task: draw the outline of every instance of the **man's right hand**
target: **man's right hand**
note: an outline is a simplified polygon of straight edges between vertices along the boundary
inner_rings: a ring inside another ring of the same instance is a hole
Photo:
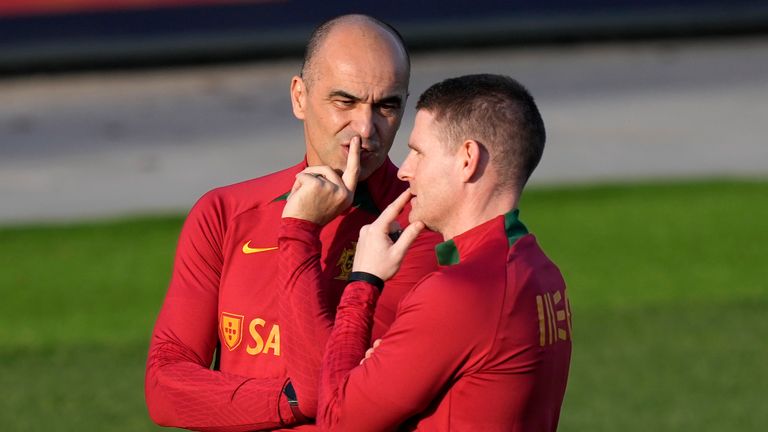
[[[370,273],[385,281],[392,277],[397,271],[409,247],[415,240],[419,233],[426,226],[420,221],[414,221],[402,232],[394,243],[390,234],[397,217],[403,210],[412,197],[409,188],[389,205],[374,222],[361,228],[354,258],[352,271]]]
[[[297,175],[281,217],[292,217],[324,225],[346,210],[352,203],[360,171],[360,157],[361,141],[360,137],[354,136],[350,142],[346,168],[341,176],[328,166],[316,166],[308,167]]]

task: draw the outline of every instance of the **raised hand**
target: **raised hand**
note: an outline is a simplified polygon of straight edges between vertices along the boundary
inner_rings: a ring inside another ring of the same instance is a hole
[[[389,280],[397,271],[407,250],[416,238],[419,232],[425,227],[421,221],[412,222],[400,235],[395,243],[389,235],[397,217],[411,198],[410,189],[406,191],[390,204],[373,223],[362,227],[358,241],[353,266],[353,271],[367,272],[377,276],[383,280]]]
[[[356,136],[350,142],[346,168],[341,176],[328,166],[316,166],[308,167],[297,175],[281,217],[291,217],[310,221],[321,225],[325,225],[349,207],[352,203],[360,171],[360,160],[361,138]]]

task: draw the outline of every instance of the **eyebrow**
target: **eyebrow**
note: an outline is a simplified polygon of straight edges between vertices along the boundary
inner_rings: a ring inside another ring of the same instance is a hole
[[[402,99],[400,96],[396,95],[392,95],[384,98],[377,102],[375,103],[380,105],[383,104],[397,104],[398,106],[402,105]]]
[[[330,98],[336,97],[340,97],[357,101],[361,101],[362,99],[343,90],[332,90],[329,95]],[[402,106],[402,97],[398,95],[391,95],[384,98],[378,101],[374,102],[375,105],[388,104],[395,103]]]
[[[329,93],[329,97],[341,97],[358,101],[362,99],[361,98],[357,96],[355,96],[343,90],[334,90]]]

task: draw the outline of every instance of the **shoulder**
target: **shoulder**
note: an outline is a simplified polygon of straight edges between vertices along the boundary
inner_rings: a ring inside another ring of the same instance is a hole
[[[536,238],[533,234],[527,234],[519,239],[510,249],[509,254],[507,259],[511,266],[521,270],[526,269],[529,271],[556,266],[545,253],[540,246]]]
[[[457,271],[458,265],[447,268],[441,268],[425,276],[413,289],[407,299],[403,299],[405,303],[429,303],[431,307],[436,307],[453,312],[466,309],[483,303],[478,295],[477,280],[461,271]]]
[[[410,291],[406,294],[400,302],[393,327],[398,323],[406,327],[418,327],[451,335],[453,339],[466,341],[468,347],[484,343],[487,339],[477,335],[492,335],[498,319],[497,309],[499,302],[479,292],[478,287],[470,283],[467,278],[457,276],[453,270],[446,271],[442,268],[426,276]],[[469,333],[466,329],[473,329]]]
[[[273,201],[290,191],[296,173],[303,169],[303,163],[286,169],[261,177],[213,189],[204,194],[193,206],[184,222],[183,236],[200,237],[216,244],[220,244],[232,221],[242,213]]]
[[[290,191],[296,174],[303,169],[304,164],[303,163],[260,177],[212,189],[203,195],[193,207],[190,216],[206,215],[221,220],[229,220],[246,211],[264,204],[277,200]]]
[[[269,202],[277,199],[289,192],[295,180],[295,175],[303,169],[303,163],[264,176],[213,189],[204,195],[200,200],[206,200],[217,201],[233,207],[238,207],[241,211],[255,205],[265,202]]]
[[[518,240],[511,248],[508,257],[508,268],[510,281],[519,288],[523,286],[532,287],[538,287],[545,291],[565,288],[565,283],[561,272],[557,265],[547,256],[538,243],[534,235],[528,234]]]

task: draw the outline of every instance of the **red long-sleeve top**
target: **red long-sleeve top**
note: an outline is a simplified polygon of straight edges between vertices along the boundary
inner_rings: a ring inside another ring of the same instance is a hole
[[[145,383],[145,394],[150,416],[160,425],[208,431],[237,431],[271,429],[293,425],[297,422],[282,391],[289,378],[299,398],[299,406],[304,414],[313,417],[316,405],[319,366],[335,310],[352,264],[357,236],[361,226],[373,221],[381,210],[408,186],[396,178],[397,168],[388,161],[366,181],[359,184],[354,206],[322,228],[295,219],[286,223],[310,227],[293,246],[278,241],[285,199],[297,173],[306,167],[304,163],[264,177],[212,190],[199,200],[188,215],[179,239],[171,282],[153,332],[148,356]],[[424,275],[437,267],[431,250],[435,242],[435,236],[425,235],[409,256],[408,271],[389,283],[393,295],[383,297],[376,312],[374,333],[382,335],[393,319],[399,297]],[[304,244],[312,246],[299,259],[292,254]],[[297,297],[312,291],[315,301],[300,301]],[[302,425],[297,430],[313,430],[315,425]]]
[[[571,350],[571,320],[564,282],[558,269],[543,253],[534,238],[517,219],[517,212],[511,212],[472,229],[437,247],[441,268],[426,277],[402,299],[394,322],[370,358],[358,366],[368,345],[366,333],[372,322],[378,290],[366,282],[351,282],[344,292],[323,362],[318,424],[327,429],[344,431],[413,430],[436,431],[555,431],[566,386]]]

